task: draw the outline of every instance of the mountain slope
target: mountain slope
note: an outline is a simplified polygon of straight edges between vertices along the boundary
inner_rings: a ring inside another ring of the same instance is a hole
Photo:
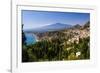
[[[41,32],[54,31],[65,29],[72,27],[72,26],[68,24],[56,23],[54,24],[52,24],[38,28],[35,29],[25,30],[25,32]]]
[[[61,29],[64,29],[72,27],[71,26],[71,25],[59,23],[55,23],[55,24],[48,25],[43,27],[45,29],[56,30],[59,29],[57,30]]]

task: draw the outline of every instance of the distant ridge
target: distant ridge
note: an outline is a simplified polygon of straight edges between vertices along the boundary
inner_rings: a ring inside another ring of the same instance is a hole
[[[27,30],[24,31],[26,32],[42,32],[55,31],[65,29],[73,27],[72,26],[72,25],[60,23],[54,23],[56,24],[52,24],[44,26],[39,28]]]

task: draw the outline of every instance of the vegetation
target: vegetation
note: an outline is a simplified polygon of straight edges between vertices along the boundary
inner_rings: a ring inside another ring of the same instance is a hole
[[[29,58],[27,50],[26,39],[25,33],[23,31],[23,24],[22,27],[22,62],[28,62],[29,60],[28,61]]]
[[[89,43],[90,39],[90,36],[83,35],[75,32],[76,30],[84,32],[87,28],[88,28],[90,27],[86,25],[90,24],[88,22],[83,29],[79,29],[82,28],[81,26],[75,29],[76,28],[72,29],[67,29],[59,31],[49,32],[39,34],[39,33],[37,34],[39,38],[39,41],[34,44],[27,45],[25,41],[26,41],[26,38],[24,33],[22,29],[22,62],[33,62],[48,61],[57,61],[62,60],[60,61],[65,60],[76,60],[89,59],[90,57],[90,44],[89,46],[90,42]],[[78,41],[77,39],[76,37],[78,37]],[[88,30],[87,34],[89,32]]]

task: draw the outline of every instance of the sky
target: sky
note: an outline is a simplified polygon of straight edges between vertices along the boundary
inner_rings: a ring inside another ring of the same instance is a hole
[[[82,25],[86,23],[86,22],[90,20],[90,13],[82,13],[68,12],[52,12],[48,11],[50,12],[46,11],[41,11],[27,10],[22,10],[21,14],[22,20],[22,24],[24,24],[23,30],[24,28],[24,30],[28,29],[32,29],[37,28],[48,25],[57,23],[61,23],[65,24],[74,25],[78,24]]]

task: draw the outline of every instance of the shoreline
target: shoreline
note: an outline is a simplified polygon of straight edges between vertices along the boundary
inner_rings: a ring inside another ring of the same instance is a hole
[[[40,41],[38,40],[36,35],[33,33],[32,32],[32,36],[35,37],[36,42]]]

